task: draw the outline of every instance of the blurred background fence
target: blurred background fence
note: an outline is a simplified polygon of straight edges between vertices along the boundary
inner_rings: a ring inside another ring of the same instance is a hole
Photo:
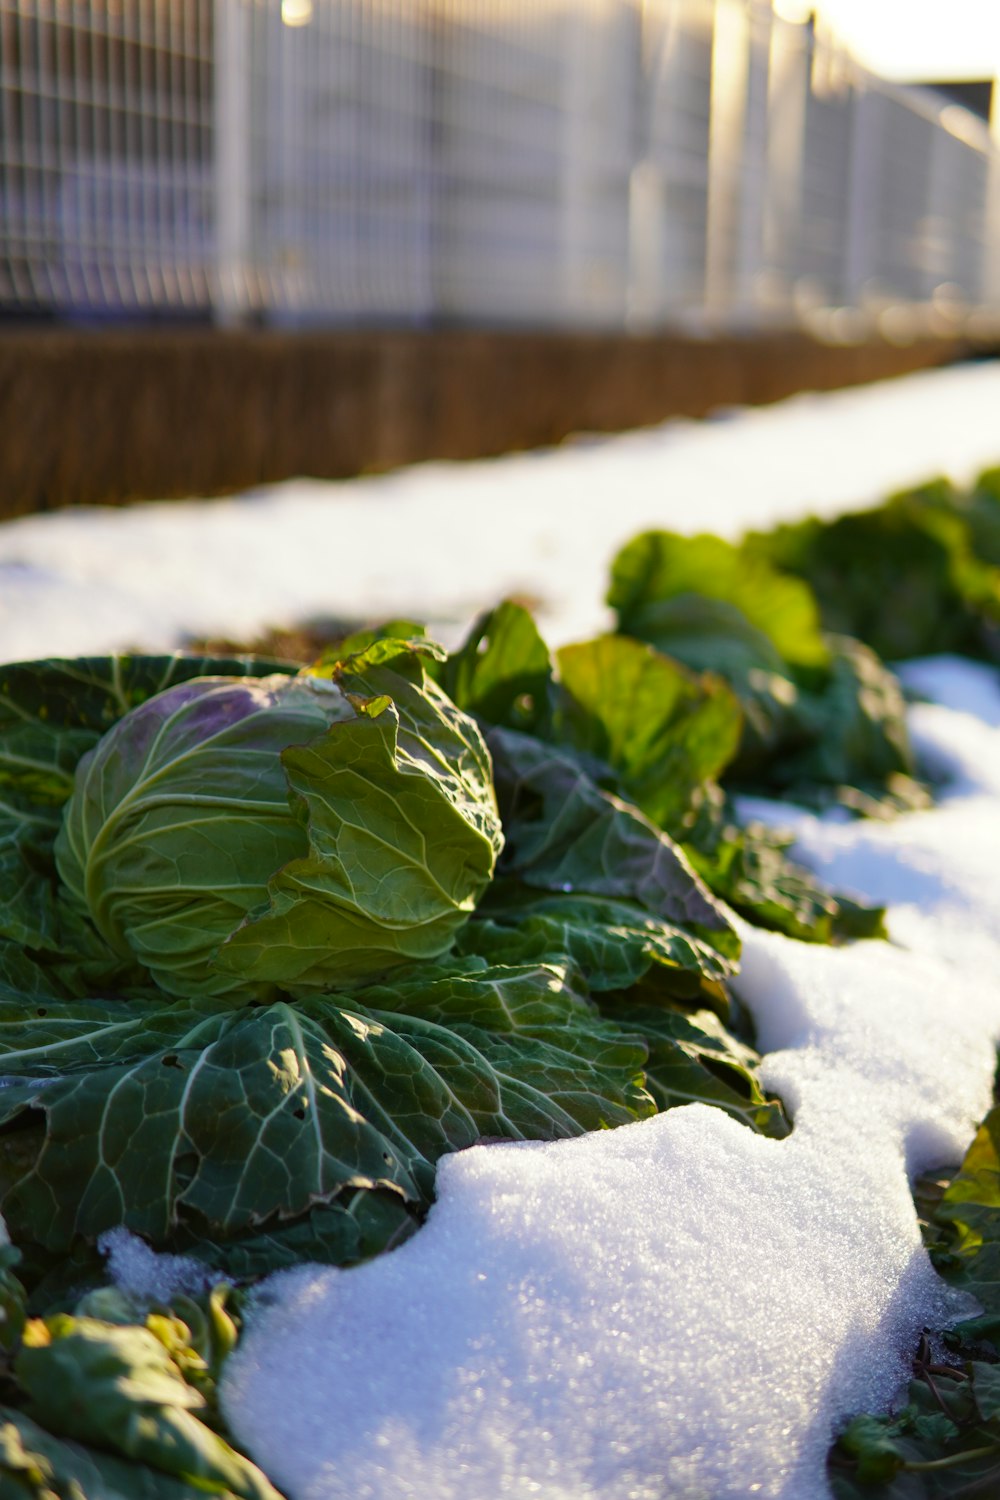
[[[1000,327],[1000,158],[986,122],[927,90],[895,88],[865,72],[812,25],[792,25],[753,0],[0,0],[0,311],[9,316],[49,315],[84,320],[183,318],[288,326],[508,328],[692,333],[803,328],[833,342],[940,334],[993,338]]]

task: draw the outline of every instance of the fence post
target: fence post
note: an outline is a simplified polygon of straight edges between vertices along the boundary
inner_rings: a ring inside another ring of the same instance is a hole
[[[852,111],[842,299],[850,305],[865,309],[866,296],[871,282],[881,268],[879,254],[880,208],[877,197],[882,164],[881,113],[881,97],[866,74],[857,68],[852,90]]]
[[[777,18],[772,28],[768,104],[767,171],[763,215],[764,258],[771,285],[773,306],[786,313],[792,307],[795,281],[801,263],[804,156],[808,96],[810,87],[811,38],[805,26]]]
[[[731,311],[734,298],[734,253],[739,230],[740,174],[746,104],[748,22],[744,7],[733,0],[716,0],[713,36],[710,106],[707,222],[704,303],[710,324],[722,324]]]
[[[990,120],[990,147],[986,165],[986,173],[983,236],[983,255],[976,301],[985,304],[994,321],[1000,314],[1000,226],[1000,83],[994,81]]]
[[[214,164],[215,262],[213,313],[216,323],[233,327],[245,319],[249,307],[250,239],[250,74],[249,21],[245,0],[214,0]]]

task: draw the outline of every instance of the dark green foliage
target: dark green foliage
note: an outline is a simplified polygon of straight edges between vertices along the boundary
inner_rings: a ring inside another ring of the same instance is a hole
[[[995,634],[1000,615],[1000,574],[990,550],[995,546],[994,480],[987,476],[973,497],[963,498],[943,479],[896,496],[878,508],[824,522],[810,520],[747,539],[747,553],[807,582],[815,593],[825,629],[858,637],[889,661],[939,652],[994,656]]]
[[[617,611],[619,630],[643,640],[698,671],[708,667],[726,677],[743,708],[743,737],[724,774],[725,785],[820,805],[836,802],[864,813],[892,812],[922,803],[922,791],[915,783],[899,685],[871,649],[847,635],[823,635],[817,603],[808,583],[781,569],[782,556],[771,557],[756,539],[739,548],[712,537],[687,538],[664,532],[649,532],[633,540],[614,559],[608,600]]]
[[[260,1470],[221,1437],[215,1390],[220,1370],[239,1333],[226,1286],[219,1286],[197,1299],[179,1295],[171,1308],[142,1303],[112,1290],[87,1295],[74,1312],[28,1320],[10,1374],[16,1397],[27,1409],[0,1409],[0,1495],[65,1496],[67,1500],[130,1500],[136,1496],[157,1500],[176,1500],[205,1493],[233,1500],[282,1500]]]
[[[116,1001],[63,1007],[41,1022],[8,1023],[0,1150],[3,1214],[15,1237],[66,1253],[79,1235],[91,1239],[119,1223],[160,1243],[183,1228],[227,1240],[276,1221],[295,1219],[355,1188],[396,1192],[404,1202],[426,1207],[432,1198],[433,1164],[443,1152],[472,1144],[483,1135],[561,1137],[649,1113],[649,1100],[635,1081],[644,1063],[644,1048],[601,1019],[563,971],[546,967],[489,969],[482,960],[468,959],[457,970],[424,965],[346,999],[328,995],[237,1011]]]
[[[737,696],[717,675],[691,670],[642,641],[610,636],[564,648],[551,660],[527,612],[510,602],[482,618],[442,671],[461,705],[487,724],[508,845],[502,869],[517,872],[525,885],[620,896],[624,888],[607,881],[620,853],[616,842],[599,847],[605,834],[653,849],[637,810],[680,846],[707,886],[751,920],[805,939],[824,942],[847,936],[882,935],[881,913],[835,897],[784,854],[785,843],[762,829],[742,831],[716,784],[738,749],[741,722]],[[837,788],[842,800],[862,811],[883,810],[895,792],[894,808],[919,801],[919,789],[900,768],[909,765],[899,690],[895,680],[857,642],[835,643],[825,702],[809,706],[815,768],[806,761],[788,774],[797,791],[814,789],[810,776],[856,776],[857,789]],[[658,533],[627,548],[630,598],[664,558]],[[781,636],[809,626],[800,585],[795,585],[777,625],[764,596],[755,611]],[[602,868],[583,885],[570,859],[553,860],[556,843],[581,836],[580,852]],[[697,557],[732,559],[733,550],[709,537]],[[662,836],[656,858],[667,859]]]
[[[988,1339],[1000,1354],[1000,1106],[990,1111],[981,1124],[958,1173],[945,1190],[934,1211],[932,1221],[939,1234],[931,1250],[937,1266],[951,1283],[973,1294],[982,1307],[984,1313],[957,1326],[956,1333],[970,1341]]]
[[[803,941],[827,943],[855,938],[885,938],[884,908],[872,907],[827,890],[808,872],[787,856],[790,839],[760,824],[740,825],[722,820],[716,833],[704,832],[700,843],[687,846],[692,863],[712,890],[740,914],[757,925]]]
[[[905,1408],[887,1416],[859,1415],[846,1427],[831,1455],[831,1476],[836,1500],[856,1500],[861,1495],[896,1500],[988,1500],[1000,1493],[1000,1108],[993,1108],[983,1121],[956,1175],[946,1184],[921,1183],[917,1200],[924,1212],[924,1237],[937,1269],[954,1286],[975,1296],[983,1311],[936,1336],[945,1353],[935,1359],[930,1343],[922,1340]]]
[[[918,1376],[911,1382],[907,1405],[889,1417],[858,1416],[847,1426],[830,1458],[830,1481],[835,1500],[977,1500],[993,1500],[1000,1488],[1000,1380],[996,1364],[971,1359],[960,1365],[937,1363],[926,1353],[917,1364]]]

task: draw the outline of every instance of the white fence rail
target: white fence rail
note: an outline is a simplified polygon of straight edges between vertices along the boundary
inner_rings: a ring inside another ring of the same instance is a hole
[[[83,319],[187,315],[296,324],[451,324],[650,330],[809,326],[835,340],[852,340],[876,326],[891,336],[1000,329],[1000,158],[985,123],[929,93],[893,88],[865,73],[814,29],[778,21],[764,0],[0,0],[0,311],[12,316],[46,313]]]

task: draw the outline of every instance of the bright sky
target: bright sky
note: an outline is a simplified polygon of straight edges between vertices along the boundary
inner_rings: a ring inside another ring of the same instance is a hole
[[[1000,77],[1000,0],[775,0],[775,11],[792,19],[799,19],[815,9],[864,65],[883,76],[903,80]]]

